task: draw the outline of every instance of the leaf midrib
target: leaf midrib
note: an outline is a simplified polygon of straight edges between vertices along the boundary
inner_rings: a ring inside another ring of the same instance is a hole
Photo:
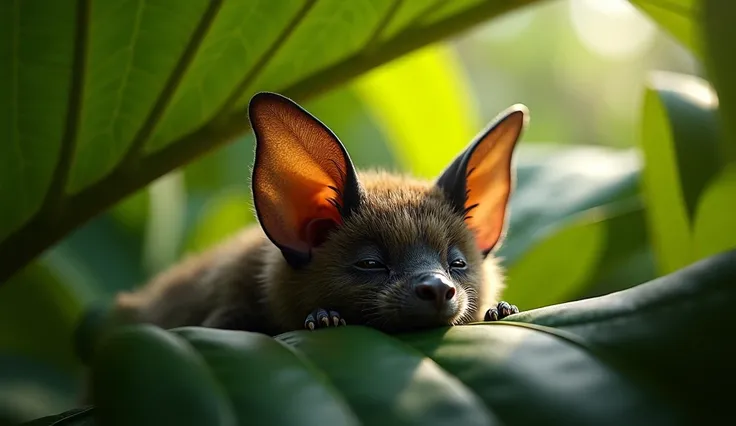
[[[65,196],[65,190],[70,174],[78,139],[80,119],[82,114],[84,89],[86,77],[89,23],[89,18],[91,10],[91,0],[78,0],[77,5],[72,67],[71,76],[70,93],[67,106],[67,115],[65,128],[56,165],[52,173],[50,184],[38,214],[54,223],[66,207],[68,200]]]

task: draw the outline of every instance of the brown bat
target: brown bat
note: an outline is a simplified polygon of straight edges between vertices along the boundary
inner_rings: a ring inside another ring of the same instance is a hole
[[[508,201],[513,188],[512,153],[528,121],[528,108],[514,104],[482,131],[433,183],[383,171],[356,171],[345,147],[327,126],[289,99],[274,93],[260,92],[250,100],[249,116],[257,141],[252,177],[252,192],[258,224],[205,252],[188,258],[135,291],[116,296],[116,312],[131,321],[152,323],[165,328],[196,326],[254,331],[272,335],[292,330],[363,324],[389,333],[487,320],[497,320],[519,311],[516,307],[498,299],[505,284],[502,269],[493,254],[505,234]]]

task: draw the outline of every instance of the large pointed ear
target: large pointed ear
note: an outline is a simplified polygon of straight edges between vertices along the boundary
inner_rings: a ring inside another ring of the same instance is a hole
[[[444,192],[458,213],[463,215],[468,226],[474,234],[478,248],[484,256],[499,245],[505,230],[507,206],[514,182],[511,165],[513,151],[529,120],[528,110],[524,105],[516,104],[504,111],[472,141],[466,150],[459,155],[441,175],[436,183]]]
[[[256,149],[252,180],[253,199],[258,220],[267,236],[282,252],[288,263],[296,268],[309,261],[312,249],[320,245],[325,239],[329,231],[338,226],[357,208],[361,194],[361,189],[351,160],[346,150],[334,133],[316,118],[291,100],[275,93],[261,92],[254,95],[249,104],[249,118],[256,137]]]

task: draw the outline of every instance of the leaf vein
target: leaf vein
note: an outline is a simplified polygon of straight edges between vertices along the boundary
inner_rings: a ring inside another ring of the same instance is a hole
[[[73,60],[65,129],[57,162],[54,169],[50,185],[39,213],[54,223],[61,211],[68,206],[65,191],[78,141],[79,123],[81,114],[86,73],[90,7],[90,0],[78,0],[76,15],[76,28],[75,32]]]
[[[275,56],[279,50],[286,42],[294,31],[305,18],[313,7],[317,2],[317,0],[307,0],[297,12],[287,26],[277,37],[274,42],[254,65],[235,88],[229,97],[227,98],[214,117],[221,117],[227,113],[239,99],[247,88],[259,77],[261,73]]]
[[[387,10],[385,14],[380,21],[369,38],[366,44],[365,48],[369,50],[373,48],[378,41],[379,43],[381,36],[385,30],[395,17],[403,4],[406,0],[395,0],[390,6]]]
[[[224,0],[211,0],[197,27],[194,31],[189,41],[146,120],[135,136],[118,168],[124,169],[137,161],[145,145],[165,111],[173,99],[185,75],[216,18]]]

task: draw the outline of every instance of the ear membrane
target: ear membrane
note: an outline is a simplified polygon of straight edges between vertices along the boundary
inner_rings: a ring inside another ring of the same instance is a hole
[[[262,92],[254,95],[249,104],[249,117],[256,139],[256,149],[252,180],[253,199],[258,220],[267,236],[282,252],[288,263],[295,267],[302,265],[310,259],[312,249],[320,245],[331,230],[338,226],[356,209],[359,202],[361,191],[353,165],[345,148],[332,131],[316,118],[291,100],[275,93]]]
[[[513,177],[511,165],[514,149],[529,121],[529,111],[524,105],[516,104],[506,110],[474,139],[465,151],[459,155],[441,175],[436,184],[446,195],[458,213],[463,215],[468,226],[474,234],[478,248],[484,256],[498,246],[505,229],[507,205],[513,188]]]

